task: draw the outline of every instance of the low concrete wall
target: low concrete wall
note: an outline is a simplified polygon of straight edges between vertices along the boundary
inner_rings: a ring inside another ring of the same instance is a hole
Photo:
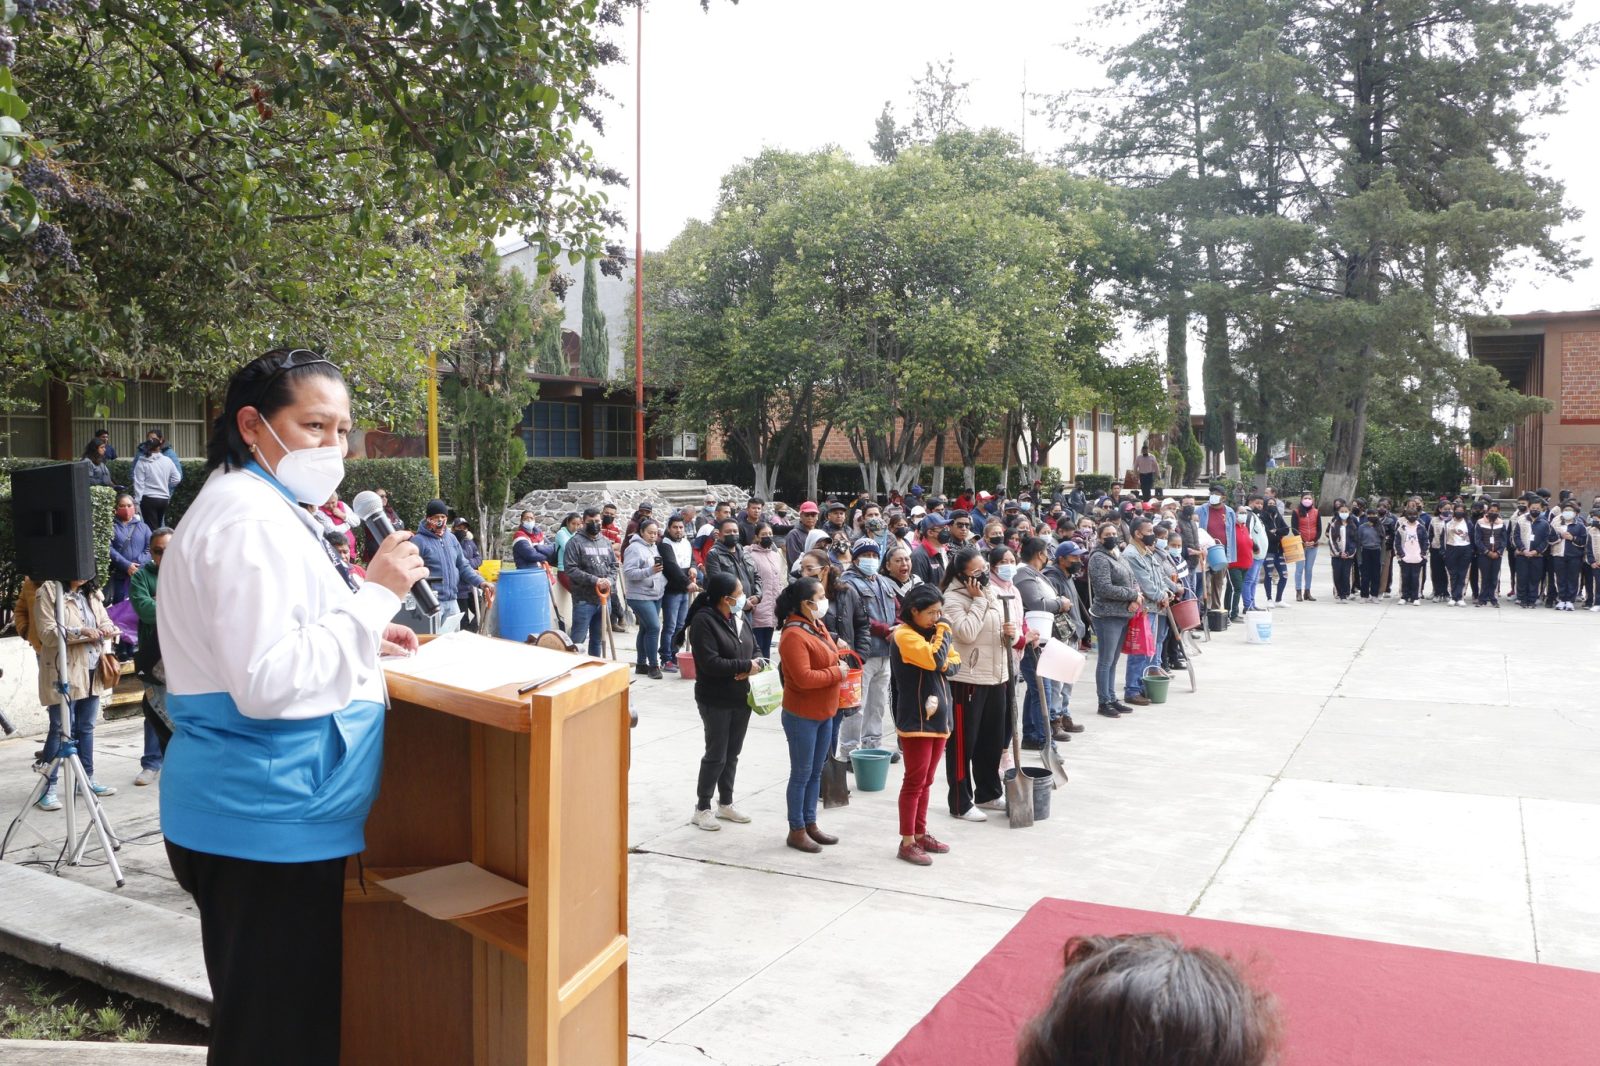
[[[14,636],[0,639],[0,671],[0,708],[21,735],[41,735],[47,731],[47,714],[38,699],[38,670],[36,656],[30,645],[22,638]]]

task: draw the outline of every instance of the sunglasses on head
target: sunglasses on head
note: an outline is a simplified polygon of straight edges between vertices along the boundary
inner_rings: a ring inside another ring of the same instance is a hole
[[[282,374],[292,369],[319,364],[336,365],[323,354],[309,349],[298,348],[290,351],[279,359],[278,363],[262,386],[261,395],[266,395]]]

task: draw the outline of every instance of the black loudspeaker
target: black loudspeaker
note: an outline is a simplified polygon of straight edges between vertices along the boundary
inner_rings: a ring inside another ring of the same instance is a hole
[[[21,573],[40,581],[92,580],[96,577],[90,498],[87,468],[81,463],[62,463],[12,472],[12,500],[16,566]]]

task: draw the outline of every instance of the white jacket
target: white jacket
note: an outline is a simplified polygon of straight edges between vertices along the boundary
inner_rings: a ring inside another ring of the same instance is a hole
[[[331,714],[357,700],[385,701],[378,656],[381,632],[401,607],[399,598],[373,582],[352,593],[324,550],[323,527],[285,496],[272,481],[248,470],[214,471],[180,523],[162,561],[157,611],[170,695],[227,693],[244,717],[300,719]]]

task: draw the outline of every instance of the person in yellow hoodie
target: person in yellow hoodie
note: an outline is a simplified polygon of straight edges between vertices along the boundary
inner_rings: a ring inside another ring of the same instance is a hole
[[[928,834],[926,822],[931,786],[952,728],[953,700],[948,678],[959,670],[960,659],[949,624],[941,620],[943,601],[938,589],[928,584],[911,589],[902,600],[899,625],[892,631],[891,668],[897,694],[893,712],[905,769],[899,800],[900,859],[921,866],[931,865],[930,854],[944,854],[950,848]]]

